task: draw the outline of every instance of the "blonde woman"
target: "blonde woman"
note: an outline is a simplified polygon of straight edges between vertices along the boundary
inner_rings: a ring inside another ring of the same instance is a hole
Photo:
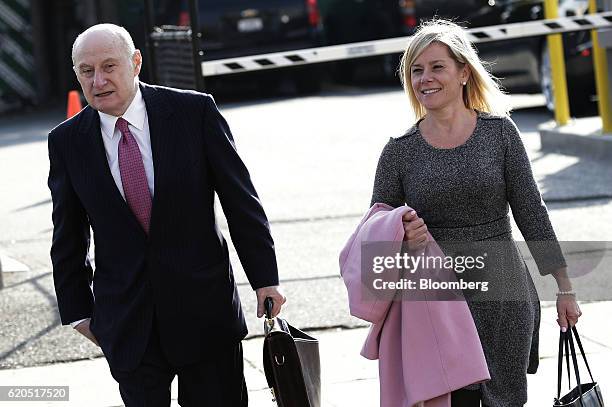
[[[485,273],[464,273],[460,278],[474,281],[486,277],[494,288],[484,302],[481,293],[464,292],[480,337],[491,377],[489,381],[452,392],[452,407],[471,406],[522,406],[527,402],[527,373],[535,373],[538,361],[539,300],[529,273],[512,237],[509,215],[509,206],[522,234],[529,246],[542,275],[553,274],[559,289],[557,299],[558,323],[563,331],[576,323],[581,314],[566,273],[566,265],[531,169],[530,164],[516,126],[508,116],[507,98],[479,59],[464,30],[453,22],[435,20],[419,26],[403,56],[400,69],[401,80],[418,121],[401,137],[391,139],[383,149],[376,172],[372,203],[380,202],[396,207],[407,204],[415,210],[404,217],[407,244],[417,246],[426,244],[428,230],[441,246],[452,252],[453,246],[445,242],[485,242],[489,251]]]

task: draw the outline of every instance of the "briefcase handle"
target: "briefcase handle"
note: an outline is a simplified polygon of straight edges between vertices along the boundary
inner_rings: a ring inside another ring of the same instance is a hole
[[[270,297],[266,297],[264,300],[265,318],[264,327],[264,331],[265,335],[267,335],[274,330],[275,326],[275,320],[272,316],[273,303],[273,299]]]
[[[264,301],[264,305],[266,317],[268,320],[272,319],[272,311],[274,303],[273,304],[273,299],[270,297],[266,297]]]

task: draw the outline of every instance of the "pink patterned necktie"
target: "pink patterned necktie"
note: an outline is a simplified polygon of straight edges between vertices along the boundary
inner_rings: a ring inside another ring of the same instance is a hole
[[[119,162],[119,167],[125,198],[132,211],[147,234],[149,233],[149,227],[152,205],[152,201],[142,158],[137,142],[131,133],[128,127],[128,122],[122,118],[117,119],[116,126],[120,131],[122,135],[118,148]]]

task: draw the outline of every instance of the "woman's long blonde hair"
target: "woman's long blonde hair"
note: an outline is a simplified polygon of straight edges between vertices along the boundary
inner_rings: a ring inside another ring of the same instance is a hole
[[[471,74],[463,91],[463,101],[467,108],[486,112],[496,115],[508,115],[510,108],[508,96],[502,91],[498,79],[491,75],[480,60],[474,47],[468,38],[465,30],[458,25],[450,21],[441,19],[436,19],[422,23],[412,37],[410,42],[401,59],[400,68],[400,78],[403,86],[410,100],[412,108],[417,119],[422,118],[427,112],[418,100],[412,87],[411,78],[411,66],[421,53],[430,45],[435,42],[443,44],[448,48],[450,56],[461,66],[467,64]]]

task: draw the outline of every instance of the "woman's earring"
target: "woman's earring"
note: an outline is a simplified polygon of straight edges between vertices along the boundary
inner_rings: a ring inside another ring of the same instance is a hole
[[[466,86],[467,82],[466,83],[465,81],[461,83],[463,84],[461,85]]]

